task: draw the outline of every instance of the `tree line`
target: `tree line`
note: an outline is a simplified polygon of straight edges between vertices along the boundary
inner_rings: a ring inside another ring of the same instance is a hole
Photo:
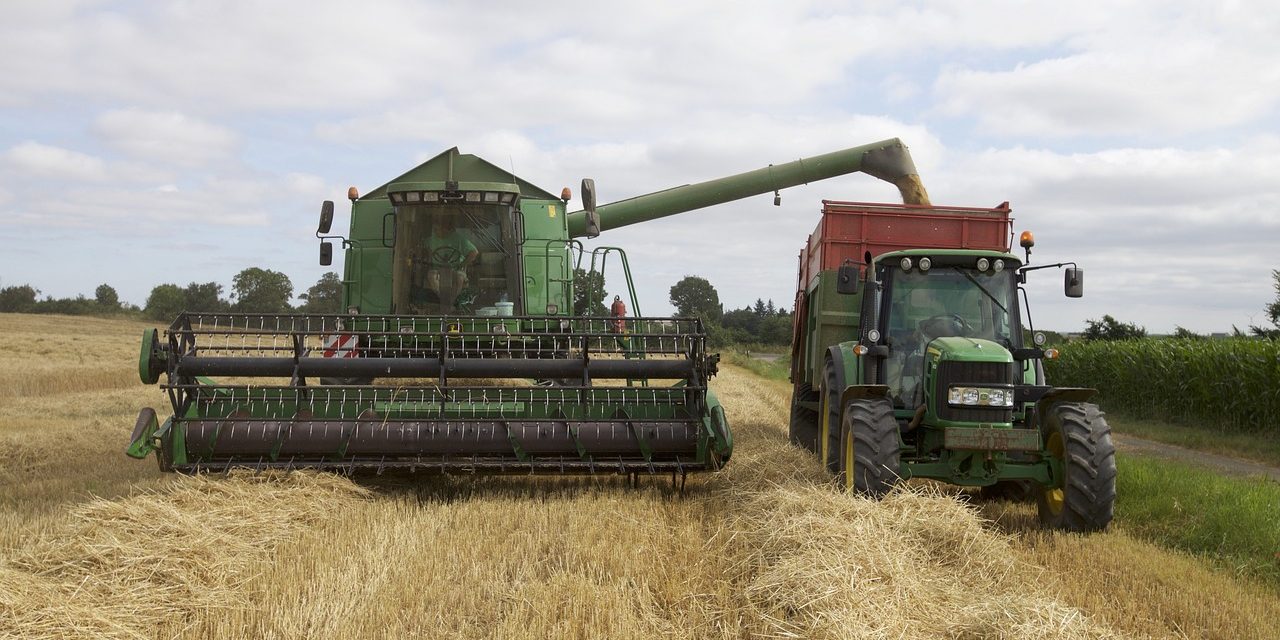
[[[707,279],[696,276],[686,276],[670,288],[670,302],[677,310],[676,315],[684,317],[701,317],[706,325],[709,338],[714,347],[728,344],[756,344],[778,346],[790,346],[792,339],[792,313],[783,307],[776,306],[773,300],[757,299],[754,304],[725,312],[715,288]]]
[[[115,288],[107,284],[98,285],[92,299],[82,295],[71,298],[40,297],[40,291],[28,284],[0,288],[0,312],[37,313],[75,315],[139,316],[167,322],[183,311],[258,313],[341,313],[342,282],[335,272],[327,272],[304,293],[298,295],[303,304],[293,307],[294,286],[289,277],[277,271],[252,267],[243,270],[234,276],[230,293],[224,298],[224,286],[216,282],[190,283],[184,287],[173,283],[160,284],[153,288],[143,306],[122,303]]]

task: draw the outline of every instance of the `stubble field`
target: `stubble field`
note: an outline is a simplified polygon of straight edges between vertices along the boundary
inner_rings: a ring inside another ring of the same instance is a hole
[[[159,474],[153,461],[131,461],[121,453],[139,407],[167,407],[159,390],[136,381],[139,322],[0,314],[0,469],[0,638],[393,637],[452,638],[801,638],[996,637],[1024,638],[1184,637],[1279,638],[1280,597],[1270,588],[1242,581],[1195,558],[1140,541],[1126,533],[1122,513],[1110,532],[1086,537],[1040,531],[1029,505],[972,503],[952,490],[921,484],[877,504],[837,492],[811,456],[785,442],[789,387],[726,365],[714,383],[738,439],[734,459],[723,472],[691,479],[684,496],[673,490],[668,477],[649,478],[633,489],[619,478],[383,478],[355,480],[324,474],[184,478]]]

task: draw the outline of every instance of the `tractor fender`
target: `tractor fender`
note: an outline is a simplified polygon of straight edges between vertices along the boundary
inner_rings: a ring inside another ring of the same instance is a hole
[[[850,381],[860,381],[859,368],[859,357],[851,350],[858,344],[855,340],[834,345],[828,349],[828,358],[836,367],[837,375],[843,386],[847,386]],[[843,392],[842,388],[839,392]]]
[[[1057,387],[1047,392],[1035,403],[1035,427],[1040,428],[1040,417],[1047,415],[1053,405],[1063,402],[1085,402],[1097,394],[1097,390],[1092,388]]]
[[[889,389],[888,385],[872,384],[865,385],[850,385],[845,388],[840,397],[840,406],[843,407],[853,400],[875,398],[887,398],[889,394]]]

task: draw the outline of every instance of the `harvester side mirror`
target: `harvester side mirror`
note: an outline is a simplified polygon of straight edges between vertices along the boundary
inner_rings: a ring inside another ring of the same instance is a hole
[[[601,231],[600,219],[596,209],[596,197],[594,180],[590,178],[583,178],[581,188],[581,196],[583,207],[586,217],[586,232],[589,238],[594,238],[600,235]]]
[[[320,246],[320,253],[319,264],[322,266],[328,266],[332,264],[332,254],[333,250],[332,243],[327,241],[323,241]]]
[[[334,213],[334,202],[327,200],[322,203],[319,225],[317,231],[317,235],[321,235],[329,233],[332,224]]]
[[[1064,292],[1067,297],[1078,298],[1083,296],[1084,279],[1083,270],[1078,268],[1069,267],[1065,269],[1064,280]]]
[[[838,268],[836,285],[837,293],[842,294],[854,294],[858,293],[859,287],[859,266],[851,263],[842,265]]]

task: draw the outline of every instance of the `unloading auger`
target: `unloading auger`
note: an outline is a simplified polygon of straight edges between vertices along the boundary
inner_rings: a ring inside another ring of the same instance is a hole
[[[904,145],[893,139],[595,207],[594,183],[583,180],[583,211],[567,213],[568,188],[557,197],[480,158],[450,149],[362,197],[353,189],[349,236],[330,235],[334,203],[325,201],[317,234],[321,239],[321,264],[331,264],[333,239],[345,249],[343,292],[345,315],[183,313],[165,330],[144,332],[138,372],[144,384],[161,383],[173,413],[163,420],[150,407],[141,411],[126,453],[140,459],[155,451],[161,470],[188,473],[236,468],[267,469],[405,470],[428,473],[685,473],[721,469],[733,452],[732,434],[708,380],[717,373],[718,354],[708,353],[705,327],[699,319],[640,317],[626,254],[615,246],[586,250],[577,238],[598,236],[602,231],[859,171],[911,188],[916,172]],[[601,272],[611,257],[623,272],[635,318],[574,316],[575,267]]]

